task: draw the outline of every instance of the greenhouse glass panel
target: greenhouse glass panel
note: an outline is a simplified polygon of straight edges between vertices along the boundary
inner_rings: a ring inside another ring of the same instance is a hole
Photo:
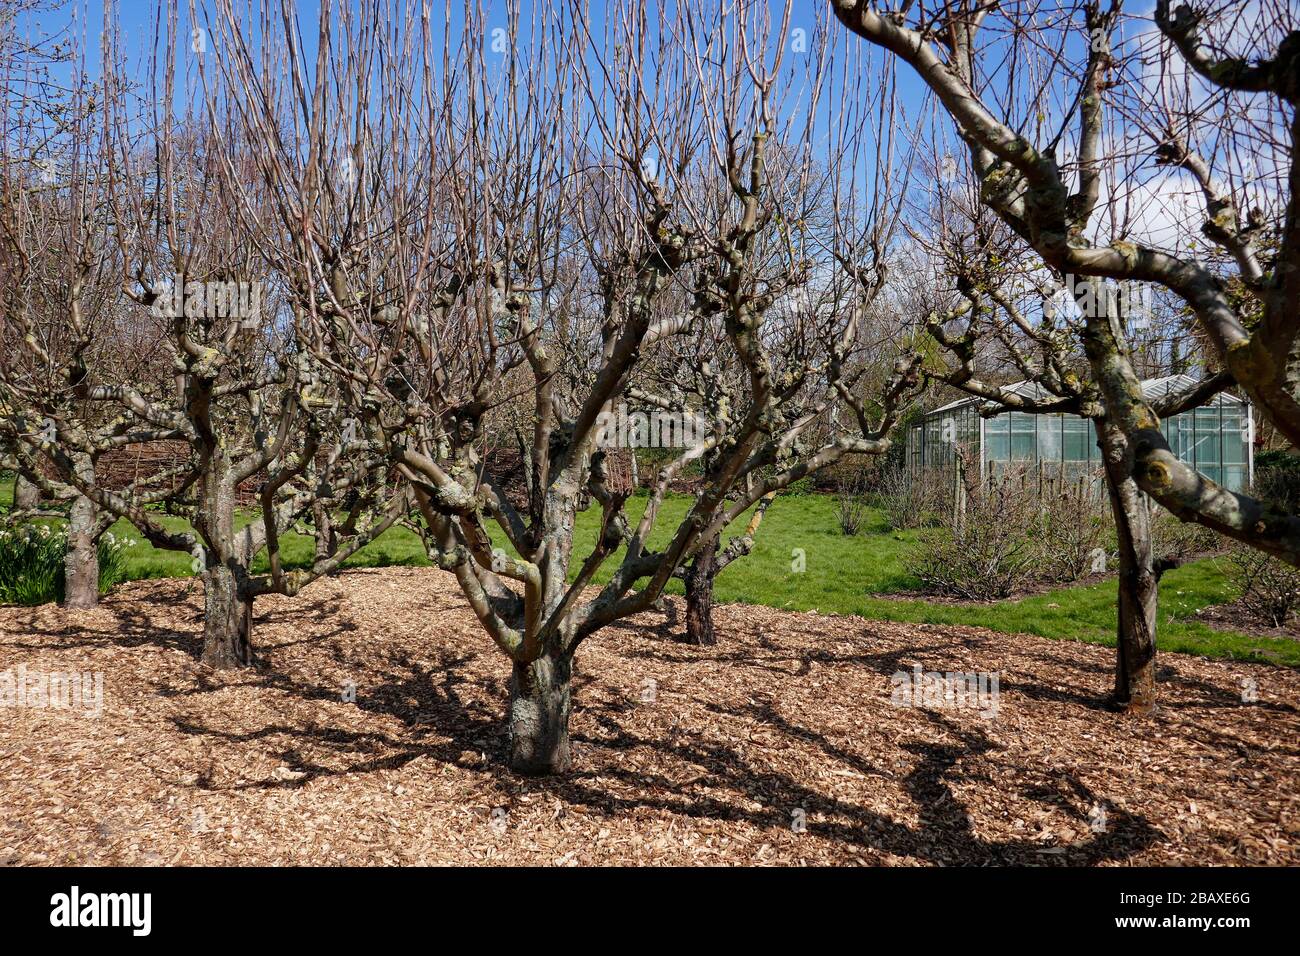
[[[1189,463],[1192,462],[1195,429],[1193,413],[1188,412],[1179,415],[1170,420],[1170,443],[1171,449],[1177,457]]]
[[[940,423],[937,418],[929,420],[925,423],[925,436],[924,443],[926,464],[937,464],[942,462],[940,444]]]
[[[1028,461],[1034,459],[1036,448],[1036,416],[1020,412],[1009,413],[1011,436],[1011,461]]]
[[[1246,463],[1246,438],[1240,406],[1225,405],[1221,408],[1222,418],[1222,446],[1224,463],[1238,465]]]
[[[1221,437],[1219,417],[1219,409],[1215,407],[1194,409],[1196,432],[1195,460],[1191,463],[1209,476],[1209,472],[1202,466],[1217,466],[1221,460],[1220,447]]]
[[[974,448],[978,446],[979,438],[979,417],[975,408],[971,406],[963,411],[959,440],[970,447]]]
[[[1005,474],[1007,463],[1041,463],[1044,473],[1072,476],[1094,482],[1099,480],[1101,459],[1094,425],[1090,419],[1059,413],[1037,415],[1020,411],[1005,412],[986,418],[980,415],[981,408],[991,407],[974,399],[934,413],[909,429],[906,458],[909,469],[950,464],[958,447],[969,451],[972,463],[978,459],[981,474]],[[1252,456],[1249,431],[1249,406],[1230,396],[1220,396],[1210,404],[1161,421],[1160,428],[1172,452],[1180,459],[1232,490],[1240,490],[1249,482]],[[1152,399],[1192,384],[1192,378],[1184,376],[1177,381],[1148,381],[1148,394]]]
[[[1009,460],[1009,417],[1004,415],[985,420],[985,459],[999,462]]]
[[[1178,452],[1179,438],[1181,430],[1180,416],[1176,416],[1171,418],[1166,419],[1161,422],[1161,430],[1172,450],[1177,456]]]
[[[1039,460],[1056,463],[1062,459],[1062,443],[1061,432],[1063,415],[1058,414],[1036,416],[1038,421],[1037,450]]]
[[[1092,442],[1092,427],[1090,422],[1086,419],[1075,416],[1063,416],[1063,457],[1066,462],[1086,462],[1089,458],[1089,452]]]

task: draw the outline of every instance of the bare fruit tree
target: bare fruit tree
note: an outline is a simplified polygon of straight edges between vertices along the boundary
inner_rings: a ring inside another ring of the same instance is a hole
[[[111,174],[101,123],[103,103],[87,83],[59,84],[29,61],[34,58],[48,66],[47,43],[29,42],[14,56],[13,22],[0,21],[0,68],[6,135],[0,146],[0,368],[0,444],[8,448],[17,477],[13,522],[39,515],[68,518],[68,540],[64,579],[65,604],[83,609],[98,603],[98,541],[117,518],[50,465],[52,454],[82,483],[94,485],[100,458],[128,446],[176,437],[173,430],[118,414],[90,400],[92,366],[124,380],[151,377],[158,369],[148,331],[122,322],[120,276],[104,184]],[[156,470],[137,476],[117,491],[144,506],[161,500],[177,488],[184,468]],[[73,59],[63,43],[56,43],[62,62]],[[81,73],[86,65],[80,60],[70,65]]]
[[[1224,368],[1293,446],[1300,438],[1300,386],[1292,359],[1300,339],[1300,213],[1296,199],[1295,110],[1300,94],[1300,40],[1294,4],[1273,1],[1247,7],[1210,0],[1176,4],[1158,0],[1152,19],[1124,15],[1121,3],[993,5],[966,0],[905,6],[895,13],[867,0],[831,0],[831,9],[845,27],[914,69],[955,124],[984,202],[1064,281],[1078,276],[1155,283],[1175,293],[1190,312]],[[1300,518],[1272,504],[1229,491],[1177,459],[1160,433],[1158,417],[1144,397],[1115,318],[1091,309],[1082,328],[1093,374],[1125,445],[1123,469],[1149,494],[1181,519],[1195,521],[1294,563],[1300,563]],[[1173,201],[1186,189],[1199,195],[1199,208]],[[1068,283],[1086,294],[1090,282]]]
[[[916,381],[916,361],[891,328],[885,346],[869,337],[885,330],[871,315],[897,210],[890,174],[892,93],[885,83],[840,98],[842,45],[821,20],[795,31],[787,10],[688,2],[658,6],[612,3],[599,22],[580,3],[514,5],[494,16],[466,4],[452,25],[406,5],[388,19],[391,43],[351,10],[322,5],[313,61],[305,55],[290,4],[266,7],[258,37],[243,31],[230,5],[214,28],[238,139],[270,143],[253,159],[269,191],[257,239],[310,330],[310,355],[360,394],[361,433],[395,466],[415,496],[412,519],[434,563],[454,575],[486,633],[512,665],[509,717],[512,766],[530,774],[560,772],[571,764],[568,729],[574,656],[584,639],[655,604],[667,586],[734,524],[749,530],[724,546],[723,561],[752,545],[753,511],[790,484],[847,456],[881,454]],[[612,455],[642,442],[626,430],[645,426],[666,455],[638,514],[628,509],[631,486],[613,476]],[[513,496],[485,462],[485,448],[516,429],[521,435],[519,491]],[[689,472],[699,488],[683,520],[661,528],[668,487]],[[595,541],[575,541],[576,516],[591,508],[600,514]],[[825,143],[842,162],[824,163]]]
[[[194,69],[178,78],[185,56],[202,57],[208,50],[180,33],[174,4],[163,25],[162,66],[142,102],[130,91],[118,36],[105,32],[95,121],[75,136],[67,176],[46,184],[20,172],[8,182],[6,265],[23,280],[8,303],[0,397],[12,407],[5,426],[21,457],[37,458],[103,516],[127,518],[156,547],[190,553],[205,590],[203,661],[220,668],[252,663],[252,602],[264,592],[291,594],[331,571],[407,512],[407,494],[379,454],[349,433],[346,408],[360,401],[346,381],[335,380],[313,359],[301,333],[305,326],[271,277],[245,223],[262,212],[242,205],[231,183],[251,180],[251,146],[233,142],[216,111],[175,107],[199,87]],[[97,477],[92,463],[107,445],[167,440],[179,444],[177,478],[155,487],[112,488]],[[316,537],[315,559],[298,569],[286,566],[280,540],[293,529]],[[146,363],[118,362],[122,337],[148,342]],[[164,502],[169,512],[188,520],[188,530],[169,526],[153,507]],[[252,561],[265,552],[268,573],[254,574]],[[74,238],[60,244],[43,240],[51,231]],[[338,518],[306,527],[307,519],[327,513]],[[252,521],[240,522],[240,504],[252,505]],[[38,199],[50,185],[57,201]],[[38,281],[48,273],[60,273],[53,284]],[[72,528],[82,526],[74,505]]]
[[[1159,579],[1173,564],[1157,558],[1152,542],[1150,503],[1126,467],[1124,434],[1109,411],[1080,346],[1084,318],[1069,291],[1059,286],[1001,221],[981,207],[970,183],[959,177],[953,186],[939,186],[929,229],[918,240],[929,270],[918,270],[923,288],[938,300],[928,310],[927,329],[943,350],[926,361],[924,374],[981,400],[980,414],[986,417],[1013,412],[1080,416],[1090,421],[1102,459],[1104,484],[1115,528],[1118,553],[1116,671],[1110,703],[1128,712],[1147,713],[1156,705],[1155,664]],[[1230,374],[1210,371],[1201,381],[1149,401],[1153,412],[1163,419],[1201,404],[1233,383]],[[1093,278],[1088,286],[1121,335],[1125,326],[1151,322],[1110,286]]]

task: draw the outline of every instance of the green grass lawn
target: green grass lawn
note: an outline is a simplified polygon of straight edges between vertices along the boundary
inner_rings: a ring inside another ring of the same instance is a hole
[[[816,610],[889,621],[984,626],[995,630],[1113,645],[1117,594],[1115,581],[1064,588],[1018,600],[979,605],[938,604],[925,600],[880,597],[915,590],[918,584],[904,569],[905,556],[918,545],[920,532],[889,533],[879,512],[872,512],[863,533],[851,538],[840,533],[830,497],[810,494],[778,498],[765,518],[752,554],[731,564],[718,578],[714,595],[720,602],[742,602],[795,610]],[[1236,597],[1216,559],[1205,559],[1166,573],[1161,582],[1158,644],[1162,650],[1239,659],[1263,659],[1300,666],[1300,641],[1256,637],[1211,629],[1195,617],[1198,609]],[[399,527],[390,530],[347,562],[347,567],[429,564],[417,535]],[[126,579],[192,575],[189,554],[158,551],[142,541],[130,550]],[[673,495],[664,504],[651,547],[665,544],[693,498]],[[595,539],[600,518],[596,508],[579,515],[575,541],[575,569]],[[282,552],[288,564],[306,564],[312,557],[312,539],[293,534],[282,537]],[[628,502],[629,518],[637,520],[646,501],[635,497]],[[599,572],[597,582],[608,580],[620,556],[614,555]],[[112,532],[138,540],[140,534],[123,521]],[[9,506],[11,482],[0,483],[0,508]],[[185,528],[184,520],[161,516],[160,521],[175,529]],[[267,568],[264,555],[254,563],[255,572]],[[672,582],[669,592],[681,594],[681,584]],[[804,570],[796,570],[800,553]]]

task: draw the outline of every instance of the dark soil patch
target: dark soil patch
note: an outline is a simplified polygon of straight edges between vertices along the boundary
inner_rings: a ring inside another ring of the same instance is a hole
[[[1257,637],[1277,638],[1300,640],[1300,621],[1294,618],[1282,627],[1274,627],[1261,622],[1257,617],[1246,610],[1239,601],[1207,606],[1195,617],[1209,626],[1220,630],[1233,631]]]

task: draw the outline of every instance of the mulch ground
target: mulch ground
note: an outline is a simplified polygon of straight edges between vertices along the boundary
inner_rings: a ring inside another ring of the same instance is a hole
[[[144,582],[119,587],[94,611],[0,608],[0,669],[104,672],[105,706],[99,719],[57,709],[0,708],[0,863],[17,864],[1069,864],[1300,864],[1299,672],[1267,665],[1162,656],[1159,713],[1146,719],[1117,716],[1099,705],[1112,680],[1112,650],[962,627],[901,625],[736,605],[718,608],[719,647],[697,648],[677,643],[681,605],[611,628],[585,643],[579,655],[572,726],[576,769],[563,779],[524,779],[504,769],[507,665],[480,631],[449,576],[430,569],[357,570],[312,586],[298,599],[259,599],[255,635],[263,659],[256,670],[216,675],[196,664],[202,593],[183,580]],[[893,707],[889,676],[916,663],[931,671],[999,671],[1000,701],[995,719],[964,709]]]

